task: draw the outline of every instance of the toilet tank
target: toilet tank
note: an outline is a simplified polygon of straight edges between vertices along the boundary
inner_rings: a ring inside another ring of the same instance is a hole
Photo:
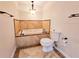
[[[58,41],[60,39],[61,33],[59,32],[53,32],[55,33],[51,34],[51,39],[54,41]]]

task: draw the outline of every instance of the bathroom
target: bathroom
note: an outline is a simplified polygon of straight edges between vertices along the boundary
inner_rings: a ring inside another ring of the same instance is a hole
[[[33,24],[29,25],[31,29],[35,27],[38,28],[39,32],[41,32],[43,30],[41,29],[40,28],[42,28],[41,26],[43,26],[44,30],[45,30],[44,35],[41,37],[45,38],[48,38],[53,40],[53,44],[52,44],[55,49],[61,53],[64,57],[69,58],[79,58],[79,51],[78,53],[79,47],[79,39],[78,41],[79,37],[79,17],[69,17],[73,15],[71,14],[77,14],[79,11],[79,1],[73,1],[75,2],[71,1],[39,1],[35,2],[34,0],[36,11],[37,9],[36,14],[37,15],[33,14],[30,14],[29,8],[31,8],[31,5],[32,1],[25,1],[27,2],[21,1],[22,2],[18,1],[9,1],[1,2],[0,0],[0,10],[6,12],[8,12],[5,14],[0,14],[0,19],[4,19],[4,20],[0,20],[0,22],[1,26],[0,24],[1,29],[0,34],[1,32],[0,37],[1,35],[0,40],[1,38],[0,42],[1,44],[0,53],[0,57],[14,57],[14,55],[17,49],[16,41],[15,37],[16,35],[16,31],[19,31],[17,30],[13,31],[14,26],[16,26],[12,24],[16,23],[14,22],[16,20],[20,21],[20,20],[24,21],[24,20],[26,21],[31,20],[29,21],[35,20],[32,22],[34,23],[30,22],[27,23],[32,23]],[[35,39],[32,41],[30,40],[31,43],[33,43],[38,46],[40,42],[41,41],[37,38],[39,37],[32,36],[32,38],[36,38],[37,39],[36,42],[33,42]],[[7,19],[8,15],[6,14],[8,13],[13,15],[14,17],[12,18],[8,18],[9,19],[13,19],[13,21],[10,20],[8,21],[10,22],[5,21],[5,19]],[[56,55],[51,57],[56,57],[60,58],[60,56],[58,56],[58,55],[54,53],[54,54],[51,55]],[[36,32],[34,32],[35,31],[37,30],[35,29],[32,29],[35,30],[33,31],[31,30],[33,32],[37,35],[38,31]],[[38,48],[37,46],[36,49],[40,50],[39,49],[41,45],[41,50],[42,48],[41,44]],[[20,42],[23,42],[23,40],[19,42],[21,43],[19,44],[22,44],[26,45],[26,44]],[[46,24],[47,27],[45,27],[45,24],[44,26],[40,24],[44,24],[43,23]],[[37,55],[40,55],[41,57],[45,57],[40,54]],[[45,23],[41,21],[43,21],[48,21]],[[28,50],[32,50],[33,48],[32,49],[27,49],[28,52]],[[8,33],[4,35],[3,33]],[[50,55],[46,57],[48,57],[52,54],[48,54]],[[14,34],[12,37],[11,34]],[[26,46],[25,48],[24,46],[23,48],[20,49],[26,48]],[[29,53],[30,54],[29,52],[25,53],[25,54]],[[42,53],[40,52],[36,52],[37,53]],[[34,57],[32,56],[27,56],[30,57]],[[29,47],[28,46],[27,48],[31,48]],[[17,27],[18,29],[19,27],[19,26]],[[26,55],[23,56],[26,57]],[[17,23],[19,24],[18,21]],[[8,28],[7,26],[8,23]],[[38,24],[37,26],[35,25]],[[23,49],[22,51],[24,52]],[[17,54],[18,56],[18,51]],[[21,54],[23,55],[22,52]],[[28,9],[27,7],[28,5]],[[26,26],[25,24],[24,26]],[[12,25],[13,27],[12,29]],[[40,27],[39,29],[38,26],[39,27]],[[22,39],[24,39],[23,37]],[[41,39],[43,38],[39,38]],[[35,49],[34,51],[35,53]],[[5,53],[6,51],[6,55]],[[41,22],[38,22],[39,21]],[[6,40],[3,40],[4,39]],[[10,40],[11,39],[13,40]]]

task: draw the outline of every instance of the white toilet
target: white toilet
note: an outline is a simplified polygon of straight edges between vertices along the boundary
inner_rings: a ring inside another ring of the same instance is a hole
[[[61,33],[57,32],[55,32],[54,35],[51,36],[54,37],[50,39],[48,38],[42,38],[40,41],[41,47],[42,45],[42,49],[44,52],[48,52],[53,51],[53,49],[54,43],[53,45],[54,41],[58,41],[59,38]]]
[[[41,46],[42,44],[42,50],[45,52],[49,52],[53,50],[53,41],[51,39],[47,38],[42,38],[40,41]]]

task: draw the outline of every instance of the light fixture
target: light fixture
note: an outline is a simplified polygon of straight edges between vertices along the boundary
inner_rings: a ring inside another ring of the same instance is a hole
[[[36,11],[34,10],[32,10],[30,11],[32,15],[35,14]]]
[[[79,13],[75,13],[77,14],[72,14],[68,17],[70,18],[75,17],[79,17]]]
[[[6,12],[2,11],[0,11],[0,14],[6,14],[10,16],[10,17],[14,17],[14,16]]]
[[[32,5],[31,14],[34,15],[36,11],[36,9],[34,9],[34,1],[31,1],[32,4],[31,7]]]

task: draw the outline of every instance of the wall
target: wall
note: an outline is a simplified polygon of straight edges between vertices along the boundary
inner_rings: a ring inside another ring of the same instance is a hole
[[[12,57],[13,57],[16,47],[15,43],[16,45],[15,40],[14,29],[13,18],[12,18],[8,15],[4,14],[0,14],[0,58],[5,57],[3,58],[7,57],[5,58],[9,57],[7,58]]]
[[[23,1],[20,1],[16,2],[17,4],[18,13],[19,19],[24,20],[29,20],[27,19],[31,20],[35,19],[33,20],[42,19],[42,7],[43,5],[42,6],[43,3],[40,4],[40,0],[38,3],[38,1],[34,1],[34,6],[35,12],[31,12],[31,7],[32,9],[31,5],[31,1],[25,1],[27,2]]]
[[[20,21],[16,21],[16,19],[14,23],[15,24],[15,28],[16,30],[15,29],[16,35],[20,30]]]
[[[16,47],[15,42],[14,34],[14,30],[13,25],[14,27],[13,21],[14,20],[7,15],[3,15],[5,14],[1,15],[0,13],[0,57],[13,57],[15,50]],[[0,1],[0,11],[4,11],[10,14],[11,14],[17,18],[18,16],[17,15],[18,13],[16,11],[16,3],[12,2],[4,1],[6,2]]]
[[[46,21],[42,21],[42,25],[43,29],[46,29],[44,30],[48,33],[50,33],[50,20]]]
[[[24,20],[29,20],[27,19],[31,20],[35,19],[33,20],[42,19],[42,11],[36,11],[32,16],[31,10],[27,11],[20,11],[22,10],[18,11],[19,16],[18,14],[19,18],[19,19]]]
[[[14,1],[0,1],[0,11],[3,11],[13,15],[17,20],[19,18],[17,10],[18,10],[17,7],[17,3]]]
[[[50,30],[49,31],[50,25],[50,20],[29,20],[31,21],[27,20],[26,21],[22,20],[24,21],[20,20],[22,21],[16,20],[15,21],[15,27],[16,33],[17,35],[19,31],[25,29],[37,29],[41,28],[39,29],[43,28],[48,34]]]
[[[65,54],[66,54],[70,57],[79,57],[79,51],[78,53],[79,47],[79,39],[78,41],[79,37],[78,34],[79,36],[79,26],[78,28],[79,24],[79,17],[73,18],[68,18],[68,16],[69,16],[73,13],[78,13],[79,11],[79,2],[52,2],[50,3],[49,3],[45,6],[43,10],[44,10],[43,16],[44,20],[46,18],[50,18],[52,20],[51,24],[52,22],[51,26],[52,24],[51,28],[55,29],[56,32],[60,32],[66,37],[68,37],[68,42],[65,46],[65,43],[64,45],[62,39],[59,40],[58,45],[59,47],[58,48],[62,50],[64,53]]]

